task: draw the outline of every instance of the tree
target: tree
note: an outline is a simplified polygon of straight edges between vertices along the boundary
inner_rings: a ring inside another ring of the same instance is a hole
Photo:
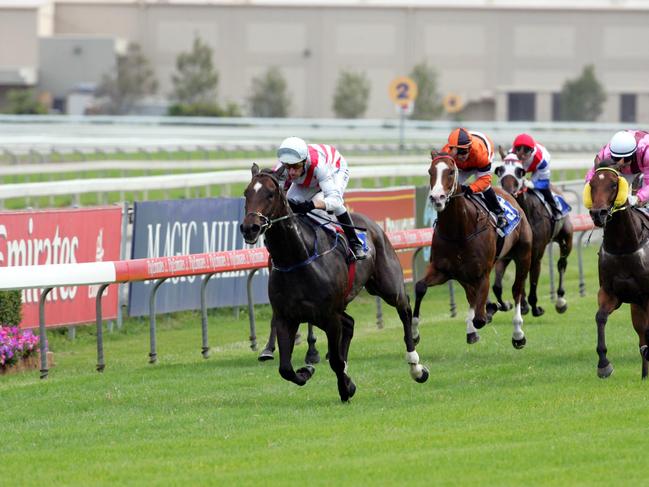
[[[110,73],[104,75],[97,91],[97,96],[106,97],[108,101],[101,111],[113,114],[125,114],[130,112],[138,99],[153,94],[157,91],[158,85],[153,69],[137,43],[129,43],[126,54],[117,56],[117,66],[114,74]]]
[[[278,67],[270,67],[262,76],[253,78],[251,92],[248,101],[251,115],[257,117],[287,117],[290,110],[290,100],[287,91],[287,84]]]
[[[604,103],[606,99],[606,95],[603,87],[596,78],[593,65],[586,65],[580,76],[573,80],[567,80],[563,86],[560,95],[560,116],[561,120],[570,121],[595,121],[602,112]]]
[[[174,90],[172,96],[179,104],[207,104],[216,103],[217,94],[218,76],[213,64],[213,50],[198,37],[195,37],[191,51],[178,54],[176,61],[176,72],[172,76]]]
[[[355,73],[347,71],[342,71],[339,76],[334,94],[333,105],[333,110],[337,118],[359,118],[363,116],[367,110],[370,91],[371,87],[370,82],[365,73]]]
[[[176,71],[172,76],[172,82],[174,86],[172,97],[176,102],[169,107],[168,115],[177,116],[210,116],[217,117],[228,116],[235,117],[241,115],[239,107],[234,103],[228,103],[224,109],[217,102],[217,90],[219,77],[213,63],[213,49],[198,37],[195,37],[191,51],[179,54],[176,59]]]
[[[414,109],[410,118],[416,120],[431,120],[437,118],[443,113],[443,109],[438,92],[438,75],[435,69],[424,61],[414,66],[409,76],[416,82],[418,95],[414,103]]]
[[[7,91],[7,104],[6,113],[15,114],[45,114],[49,111],[44,104],[37,100],[33,91],[34,90],[22,89],[15,89]]]

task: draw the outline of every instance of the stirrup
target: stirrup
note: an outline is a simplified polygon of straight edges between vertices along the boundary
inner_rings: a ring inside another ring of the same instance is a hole
[[[365,260],[368,256],[364,249],[363,248],[362,244],[358,243],[360,244],[351,245],[351,251],[354,256],[355,260]]]
[[[508,226],[508,222],[504,214],[497,214],[496,217],[496,225],[499,229],[503,229]]]

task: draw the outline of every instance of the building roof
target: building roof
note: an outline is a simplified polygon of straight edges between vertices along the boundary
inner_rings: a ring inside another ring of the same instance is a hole
[[[12,8],[31,9],[38,8],[51,2],[48,0],[0,0],[0,8]]]
[[[595,9],[626,10],[649,10],[649,2],[645,0],[41,0],[61,4],[70,3],[93,4],[166,4],[238,6],[283,6],[316,7],[328,6],[337,7],[370,7],[445,8],[515,9],[577,9],[591,10]],[[14,0],[18,3],[22,0]]]

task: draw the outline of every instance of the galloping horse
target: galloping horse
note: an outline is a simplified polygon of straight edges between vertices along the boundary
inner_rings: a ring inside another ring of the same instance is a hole
[[[584,189],[584,204],[590,211],[590,215],[595,225],[603,229],[603,241],[599,253],[598,267],[600,288],[598,292],[598,310],[596,314],[597,332],[598,376],[602,378],[609,377],[613,371],[613,367],[607,358],[607,349],[605,339],[605,327],[609,315],[624,303],[630,303],[632,324],[639,338],[639,347],[642,363],[641,375],[643,379],[647,377],[649,353],[649,259],[646,255],[649,250],[649,218],[641,211],[628,205],[627,198],[629,192],[627,180],[615,169],[615,163],[609,159],[600,162],[593,177]]]
[[[338,389],[341,401],[347,401],[354,395],[356,387],[347,373],[348,352],[353,333],[354,319],[344,311],[348,303],[365,287],[370,294],[379,296],[396,308],[403,325],[407,361],[412,378],[421,383],[428,379],[429,371],[419,363],[411,329],[412,313],[405,289],[402,269],[395,252],[386,235],[378,225],[361,214],[354,214],[353,221],[366,229],[370,255],[367,259],[348,265],[346,257],[347,249],[339,233],[328,231],[307,216],[294,214],[288,205],[285,193],[280,185],[277,173],[270,170],[261,170],[253,163],[251,181],[244,192],[246,213],[240,230],[246,242],[252,245],[263,233],[272,262],[269,278],[268,292],[272,310],[271,326],[276,330],[280,358],[279,371],[283,378],[301,386],[311,378],[316,369],[310,364],[295,371],[291,362],[296,333],[300,323],[306,322],[314,324],[326,333],[330,366],[337,376]]]
[[[541,263],[547,245],[552,242],[558,242],[560,249],[560,255],[557,266],[559,275],[559,282],[555,307],[557,312],[562,313],[567,310],[567,302],[565,298],[564,277],[567,265],[567,259],[572,249],[573,233],[573,227],[570,219],[566,217],[557,222],[553,218],[543,202],[541,195],[536,195],[527,189],[525,182],[525,170],[514,154],[505,155],[502,148],[498,148],[504,164],[497,167],[494,172],[499,179],[501,187],[508,193],[514,196],[527,217],[532,230],[533,242],[529,277],[530,287],[527,300],[523,295],[522,313],[526,314],[529,310],[528,301],[532,309],[532,315],[536,317],[541,316],[544,312],[543,308],[537,305],[537,287],[541,269]],[[509,260],[503,259],[496,263],[493,290],[503,311],[508,308],[502,301],[502,278]]]
[[[464,289],[470,309],[466,320],[467,330],[467,343],[471,344],[480,340],[476,329],[482,328],[490,319],[496,305],[490,307],[487,315],[487,305],[490,272],[497,258],[508,257],[516,262],[516,275],[512,290],[516,307],[513,322],[514,329],[512,343],[515,348],[523,348],[527,342],[522,328],[521,301],[530,264],[532,241],[532,232],[525,216],[512,196],[504,194],[500,189],[495,191],[520,212],[520,223],[505,239],[500,249],[495,227],[488,212],[471,198],[466,197],[459,190],[458,169],[450,154],[433,152],[429,171],[431,188],[429,198],[439,214],[432,241],[430,261],[425,277],[415,284],[416,299],[413,317],[413,333],[417,340],[419,335],[418,326],[420,305],[428,287],[444,283],[450,279],[458,280]]]

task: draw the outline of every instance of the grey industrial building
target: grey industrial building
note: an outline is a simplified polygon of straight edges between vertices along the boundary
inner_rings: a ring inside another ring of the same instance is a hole
[[[244,104],[253,78],[272,66],[278,66],[287,80],[292,99],[292,117],[332,117],[332,97],[341,70],[367,73],[372,85],[367,118],[395,118],[395,108],[388,96],[388,83],[397,76],[407,75],[415,64],[426,61],[438,71],[440,95],[457,95],[465,108],[458,116],[465,120],[525,120],[550,121],[558,119],[558,93],[566,80],[577,77],[585,65],[592,64],[608,95],[600,122],[649,123],[649,2],[636,0],[542,1],[477,0],[438,1],[338,0],[331,1],[261,0],[144,0],[100,1],[0,0],[0,100],[9,87],[32,86],[50,95],[56,104],[81,87],[98,83],[103,73],[115,68],[116,53],[129,42],[139,42],[154,68],[160,84],[161,99],[169,94],[177,54],[189,50],[196,35],[214,49],[214,62],[219,74],[219,100]]]

